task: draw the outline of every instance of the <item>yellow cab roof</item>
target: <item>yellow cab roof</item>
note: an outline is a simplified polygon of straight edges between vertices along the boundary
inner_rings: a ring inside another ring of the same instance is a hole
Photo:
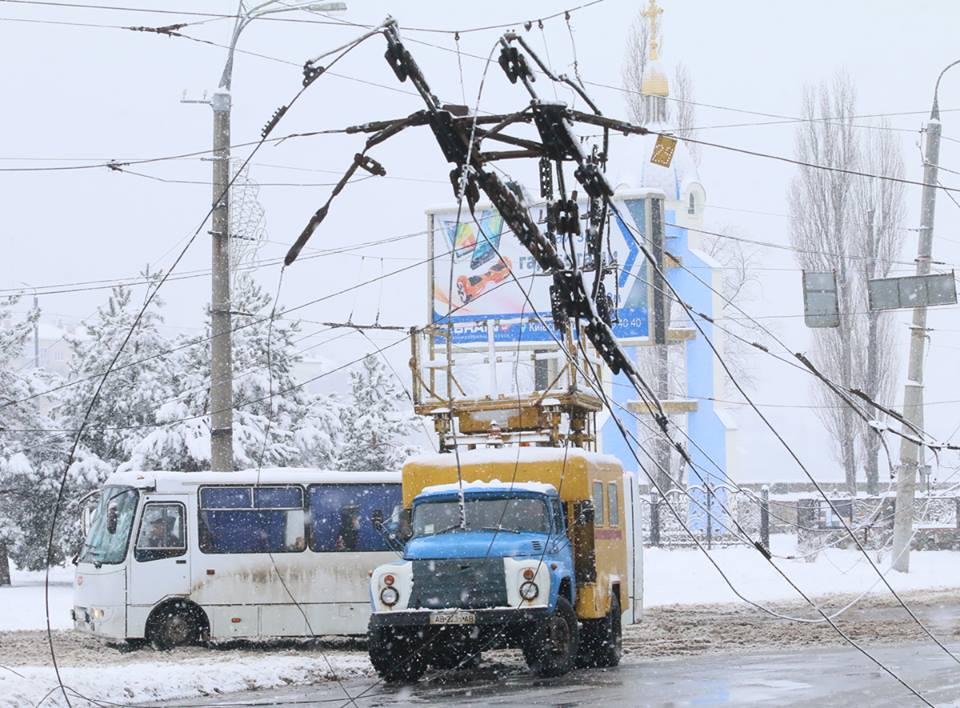
[[[418,456],[408,459],[402,468],[403,506],[410,508],[413,500],[425,487],[458,482],[458,456],[460,476],[464,482],[537,482],[554,485],[562,501],[585,500],[591,498],[591,484],[594,480],[611,481],[619,479],[623,473],[618,458],[577,448],[547,447],[506,447],[459,451],[459,455],[452,452]]]

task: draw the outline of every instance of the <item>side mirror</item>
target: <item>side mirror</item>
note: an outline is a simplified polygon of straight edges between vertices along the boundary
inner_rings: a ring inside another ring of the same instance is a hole
[[[595,522],[595,508],[592,500],[586,500],[580,503],[581,508],[579,518],[580,523],[592,526]]]
[[[117,530],[119,514],[117,505],[111,504],[108,508],[106,514],[106,528],[109,534],[114,535]]]
[[[390,548],[398,552],[402,551],[407,542],[412,536],[412,532],[410,520],[410,511],[405,509],[396,509],[389,519],[380,524],[379,530],[385,541]]]

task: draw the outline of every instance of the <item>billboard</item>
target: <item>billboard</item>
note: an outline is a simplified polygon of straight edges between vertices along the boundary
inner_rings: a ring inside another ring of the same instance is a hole
[[[494,339],[498,342],[551,342],[553,337],[540,320],[552,326],[549,290],[552,278],[540,270],[535,260],[510,231],[500,215],[490,207],[477,206],[475,219],[465,208],[459,216],[455,207],[428,211],[429,244],[430,312],[433,323],[453,322],[453,343],[464,344],[486,342],[488,337],[487,322],[494,321]],[[610,248],[619,269],[616,285],[608,276],[607,285],[617,307],[617,321],[613,331],[622,340],[646,339],[649,334],[650,281],[647,264],[635,240],[648,233],[646,199],[640,198],[620,198],[618,208],[626,223],[611,215]],[[530,209],[536,223],[544,223],[544,209],[542,205]],[[573,238],[577,253],[586,252],[582,234]]]

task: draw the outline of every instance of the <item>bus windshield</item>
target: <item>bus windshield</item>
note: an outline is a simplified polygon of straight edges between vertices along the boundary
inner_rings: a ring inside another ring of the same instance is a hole
[[[124,562],[139,497],[137,490],[131,487],[107,486],[102,490],[100,501],[92,519],[92,523],[80,555],[79,561],[100,564],[118,564]]]
[[[471,499],[465,499],[465,513],[467,530],[495,530],[499,531],[548,533],[551,529],[545,499],[532,497],[488,497]],[[420,502],[415,506],[413,516],[413,528],[415,537],[459,530],[460,526],[459,503],[455,500]]]

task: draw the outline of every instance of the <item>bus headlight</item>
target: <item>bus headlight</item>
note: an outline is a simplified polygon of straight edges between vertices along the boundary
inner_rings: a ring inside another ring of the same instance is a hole
[[[388,607],[396,605],[399,600],[399,593],[397,589],[391,586],[381,589],[380,596],[381,602]]]
[[[539,594],[539,589],[536,583],[531,581],[527,581],[522,584],[519,589],[519,593],[522,598],[527,601],[534,600]]]
[[[90,611],[90,616],[92,620],[99,620],[103,618],[104,614],[104,610],[101,608],[92,608]]]

